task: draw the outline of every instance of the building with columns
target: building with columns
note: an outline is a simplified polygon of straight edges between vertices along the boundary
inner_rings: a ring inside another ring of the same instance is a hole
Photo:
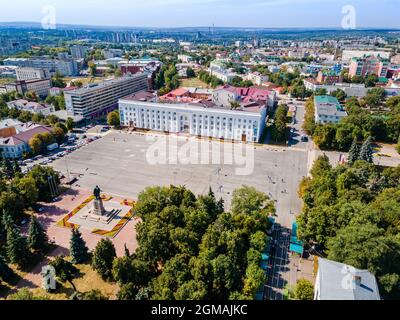
[[[185,104],[173,103],[161,103],[155,93],[148,91],[142,91],[142,92],[123,98],[119,100],[119,107],[121,123],[122,126],[179,134],[183,134],[221,139],[254,143],[260,141],[266,126],[267,107],[233,110],[223,107],[219,107],[209,101],[204,101],[196,103]]]

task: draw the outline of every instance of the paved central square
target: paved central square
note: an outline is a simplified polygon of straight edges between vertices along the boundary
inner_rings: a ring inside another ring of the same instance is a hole
[[[299,213],[301,209],[301,201],[297,194],[299,184],[302,178],[307,175],[307,168],[308,156],[307,152],[288,148],[284,149],[271,146],[264,146],[256,147],[254,151],[254,171],[248,175],[240,176],[236,174],[237,165],[214,164],[162,165],[153,165],[147,160],[146,155],[154,142],[149,140],[145,134],[133,133],[135,134],[112,132],[104,137],[84,147],[53,163],[53,167],[64,174],[79,177],[76,187],[91,191],[97,184],[107,195],[137,200],[138,195],[147,187],[156,186],[183,185],[187,187],[197,195],[208,193],[210,186],[214,190],[216,197],[225,199],[226,208],[229,209],[233,191],[243,185],[253,186],[268,195],[277,202],[278,222],[290,228],[295,213]],[[221,145],[221,142],[210,142],[210,144]],[[184,144],[187,139],[183,138],[180,144]],[[221,153],[225,152],[221,146]]]

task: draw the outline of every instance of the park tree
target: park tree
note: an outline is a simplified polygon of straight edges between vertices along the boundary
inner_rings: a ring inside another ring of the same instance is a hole
[[[36,92],[34,91],[28,91],[25,95],[26,99],[37,102],[39,101],[39,98]]]
[[[58,173],[51,167],[36,166],[28,173],[27,177],[32,178],[35,182],[37,189],[39,193],[38,201],[42,201],[47,202],[51,201],[53,197],[51,187],[50,189],[49,180],[52,179],[58,187],[60,183],[60,178]]]
[[[5,191],[1,192],[0,197],[0,212],[4,212],[5,211],[12,219],[12,221],[14,221],[18,218],[22,216],[23,210],[25,209],[26,205],[23,196],[16,190],[10,189]]]
[[[275,114],[274,129],[273,134],[277,142],[286,142],[287,136],[287,124],[288,120],[287,115],[287,107],[283,105],[280,105],[277,109]]]
[[[64,256],[57,256],[54,260],[50,262],[50,265],[55,268],[56,276],[61,283],[63,283],[68,282],[72,287],[75,293],[76,291],[77,293],[76,287],[73,281],[78,274],[78,269],[70,262],[65,259]]]
[[[104,301],[109,300],[109,298],[103,294],[100,290],[94,289],[88,292],[85,292],[83,295],[83,300],[100,301]]]
[[[258,264],[252,263],[250,264],[249,264],[246,270],[246,273],[244,282],[243,295],[249,299],[253,299],[254,298],[256,294],[258,289],[264,284],[266,280],[266,276],[264,271]]]
[[[115,248],[111,240],[107,239],[102,239],[97,245],[94,251],[92,259],[92,265],[93,269],[97,271],[104,279],[112,279],[112,272],[113,262],[116,256]]]
[[[241,104],[237,101],[231,101],[230,104],[231,110],[236,110],[240,108],[241,106]]]
[[[62,144],[65,139],[66,132],[65,134],[64,130],[60,127],[55,127],[53,130],[53,134],[56,141],[59,145]]]
[[[336,97],[339,101],[343,101],[345,100],[347,96],[345,92],[341,89],[338,89],[334,91],[331,94],[331,96]]]
[[[72,262],[76,264],[82,263],[86,261],[88,258],[88,249],[84,240],[79,230],[80,229],[72,229],[70,243],[70,255],[72,258]]]
[[[360,147],[358,144],[357,140],[354,140],[352,145],[349,151],[349,156],[348,161],[350,165],[353,165],[360,157]]]
[[[110,112],[107,117],[107,121],[108,125],[116,127],[119,127],[120,125],[120,116],[118,111],[112,111],[114,112]]]
[[[128,283],[121,286],[120,285],[120,289],[117,295],[118,300],[131,301],[132,301],[136,300],[137,294],[138,296],[139,291],[138,287],[133,283]]]
[[[294,290],[294,295],[296,300],[314,300],[314,288],[313,284],[309,281],[304,279],[301,279],[297,281],[296,286]]]
[[[66,134],[68,133],[68,130],[65,124],[61,122],[56,122],[58,123],[54,124],[54,128],[61,128],[65,135]]]
[[[394,239],[385,237],[384,230],[373,224],[369,223],[350,225],[340,230],[337,235],[329,240],[327,246],[329,250],[328,259],[351,265],[359,269],[367,269],[375,274],[382,275],[386,274],[393,267],[398,270],[400,266],[394,266],[389,263],[400,256],[398,251],[399,245]]]
[[[7,179],[12,179],[14,176],[14,170],[12,162],[7,158],[3,158],[2,161],[1,166],[2,172]]]
[[[7,210],[3,209],[2,208],[1,222],[0,220],[1,229],[0,229],[3,234],[5,235],[8,229],[14,225],[14,218]]]
[[[15,226],[10,226],[7,231],[7,240],[6,247],[7,257],[10,262],[17,265],[20,269],[21,268],[25,267],[29,258],[29,253],[28,246],[26,238],[21,236],[18,230]]]
[[[365,79],[365,83],[366,87],[375,87],[376,84],[379,80],[378,76],[374,74],[370,75],[368,75]]]
[[[60,72],[58,70],[55,75],[52,79],[52,83],[54,87],[63,88],[67,87],[66,86],[66,83],[65,83],[63,78]]]
[[[46,118],[47,122],[51,125],[54,125],[59,122],[59,118],[56,116],[52,114],[51,114]]]
[[[29,226],[28,237],[28,247],[32,250],[38,251],[42,251],[43,252],[47,246],[48,242],[48,240],[47,235],[43,229],[43,228],[35,216],[31,216],[31,221]]]
[[[190,280],[190,281],[183,283],[177,290],[174,295],[174,299],[181,301],[186,301],[188,300],[193,301],[197,301],[204,300],[207,294],[207,289],[206,291],[205,285],[202,281]]]
[[[74,120],[72,118],[68,117],[65,124],[66,128],[70,131],[72,131],[74,127]]]
[[[46,296],[39,296],[35,295],[27,288],[22,288],[17,291],[17,292],[12,294],[7,297],[7,300],[22,301],[29,301],[38,300],[42,301],[44,300],[48,300],[50,299]]]
[[[43,149],[42,142],[36,135],[29,140],[28,144],[32,152],[36,155],[42,152]]]
[[[12,165],[13,175],[14,176],[16,176],[21,173],[21,168],[17,160],[14,160]]]
[[[372,138],[370,137],[369,136],[362,146],[360,150],[360,152],[359,159],[365,161],[369,163],[373,163],[373,155]]]
[[[93,77],[95,77],[97,73],[97,67],[95,63],[91,62],[89,64],[90,75]]]
[[[195,78],[196,76],[195,71],[190,67],[188,67],[186,73],[188,78]]]
[[[252,215],[268,217],[271,215],[275,214],[275,208],[274,203],[267,195],[263,193],[258,191],[254,187],[244,186],[239,189],[235,190],[233,193],[232,203],[231,208],[232,214],[236,215],[243,213],[247,215]]]
[[[305,117],[304,122],[302,127],[308,135],[312,135],[314,131],[316,125],[315,120],[315,111],[314,102],[313,98],[309,98],[306,103],[305,108]]]
[[[41,123],[45,118],[43,114],[39,113],[35,113],[32,117],[32,122],[37,123]]]
[[[319,124],[315,128],[313,135],[313,139],[316,145],[320,148],[324,150],[330,150],[335,148],[336,144],[336,131],[337,127],[332,124],[327,124],[323,125]]]

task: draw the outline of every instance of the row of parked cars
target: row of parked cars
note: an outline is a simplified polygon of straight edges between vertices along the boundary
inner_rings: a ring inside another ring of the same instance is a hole
[[[88,144],[101,138],[101,136],[97,136],[88,138],[84,135],[79,140],[75,137],[69,139],[68,142],[62,145],[56,150],[46,155],[39,155],[33,158],[18,162],[21,166],[23,171],[29,171],[33,166],[38,165],[47,165],[55,161],[64,157],[74,151]]]

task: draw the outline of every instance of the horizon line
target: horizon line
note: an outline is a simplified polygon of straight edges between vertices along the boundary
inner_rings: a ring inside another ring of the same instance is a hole
[[[373,27],[361,27],[354,29],[344,29],[340,27],[336,26],[331,26],[325,27],[321,26],[315,27],[307,26],[285,27],[266,27],[244,26],[239,27],[229,26],[187,26],[143,26],[111,25],[87,24],[61,23],[57,23],[56,26],[81,27],[111,28],[148,29],[182,29],[193,28],[193,29],[210,28],[211,27],[215,29],[253,29],[257,30],[268,29],[266,30],[275,29],[288,30],[292,29],[315,30],[330,30],[348,32],[354,31],[373,30],[399,30],[400,32],[400,27],[379,27],[381,26]],[[0,25],[24,24],[41,25],[41,22],[31,21],[0,21]]]

